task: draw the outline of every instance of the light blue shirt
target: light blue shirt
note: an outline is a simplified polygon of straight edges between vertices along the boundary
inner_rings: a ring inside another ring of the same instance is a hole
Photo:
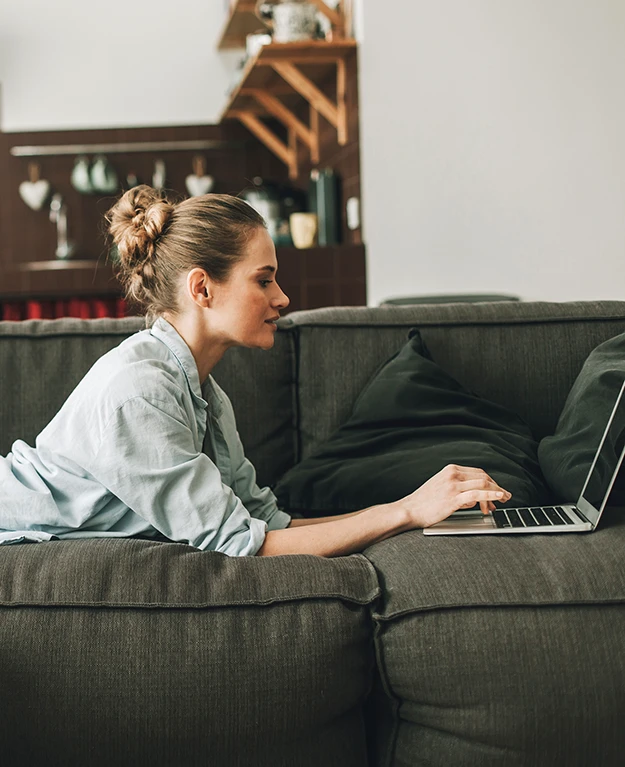
[[[188,346],[171,324],[161,317],[150,329],[137,332],[98,360],[72,393],[59,412],[37,438],[34,449],[19,439],[5,458],[0,456],[0,543],[88,537],[164,536],[200,549],[219,551],[232,556],[255,554],[262,545],[267,530],[287,528],[291,517],[278,509],[276,499],[269,488],[258,488],[254,468],[244,455],[230,400],[210,376],[201,387],[197,366]]]

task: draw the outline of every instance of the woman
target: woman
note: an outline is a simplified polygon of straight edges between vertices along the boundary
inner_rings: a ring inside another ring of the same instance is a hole
[[[327,556],[348,554],[400,532],[433,524],[460,508],[494,508],[492,501],[509,499],[509,494],[480,469],[449,466],[404,499],[332,519],[293,519],[278,508],[272,491],[257,487],[254,470],[243,454],[230,401],[209,374],[229,347],[272,348],[278,316],[290,303],[276,282],[277,265],[275,249],[261,216],[245,202],[232,196],[208,195],[173,204],[149,187],[141,185],[125,193],[108,214],[111,234],[119,252],[119,272],[128,296],[145,308],[148,328],[131,336],[96,362],[37,440],[34,449],[18,439],[8,456],[0,459],[0,537],[5,543],[56,538],[125,536],[162,537],[230,555],[267,555],[305,553]]]

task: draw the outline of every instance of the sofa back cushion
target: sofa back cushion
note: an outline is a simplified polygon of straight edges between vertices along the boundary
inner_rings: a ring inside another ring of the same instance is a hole
[[[625,331],[625,302],[602,302],[561,303],[519,302],[375,307],[339,307],[293,313],[285,319],[284,326],[298,331],[298,357],[297,386],[299,433],[299,459],[306,457],[348,418],[357,396],[379,367],[404,345],[411,327],[416,325],[436,362],[466,388],[517,413],[528,423],[537,439],[553,433],[568,392],[590,351],[602,341]]]
[[[33,320],[21,322],[0,322],[0,455],[6,455],[17,438],[33,445],[37,435],[55,415],[67,397],[96,360],[130,335],[146,327],[143,317],[121,319],[82,320],[70,318],[55,320]],[[246,349],[232,349],[215,368],[213,375],[232,400],[240,433],[248,456],[256,467],[260,484],[271,483],[295,462],[295,443],[293,400],[293,333],[277,334],[275,348],[269,352]]]

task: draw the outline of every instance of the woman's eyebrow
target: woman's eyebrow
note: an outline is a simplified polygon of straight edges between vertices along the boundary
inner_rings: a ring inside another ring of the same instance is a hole
[[[257,272],[261,272],[266,271],[270,273],[274,273],[276,270],[276,268],[272,266],[268,265],[264,266],[257,269]]]

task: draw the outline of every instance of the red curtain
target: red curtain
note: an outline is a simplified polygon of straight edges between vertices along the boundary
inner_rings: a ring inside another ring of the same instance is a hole
[[[118,318],[128,316],[129,312],[127,302],[122,298],[71,298],[63,300],[38,300],[8,301],[0,304],[0,319],[16,321],[31,319],[54,319],[64,317],[72,317],[84,319],[92,319],[110,317]]]

